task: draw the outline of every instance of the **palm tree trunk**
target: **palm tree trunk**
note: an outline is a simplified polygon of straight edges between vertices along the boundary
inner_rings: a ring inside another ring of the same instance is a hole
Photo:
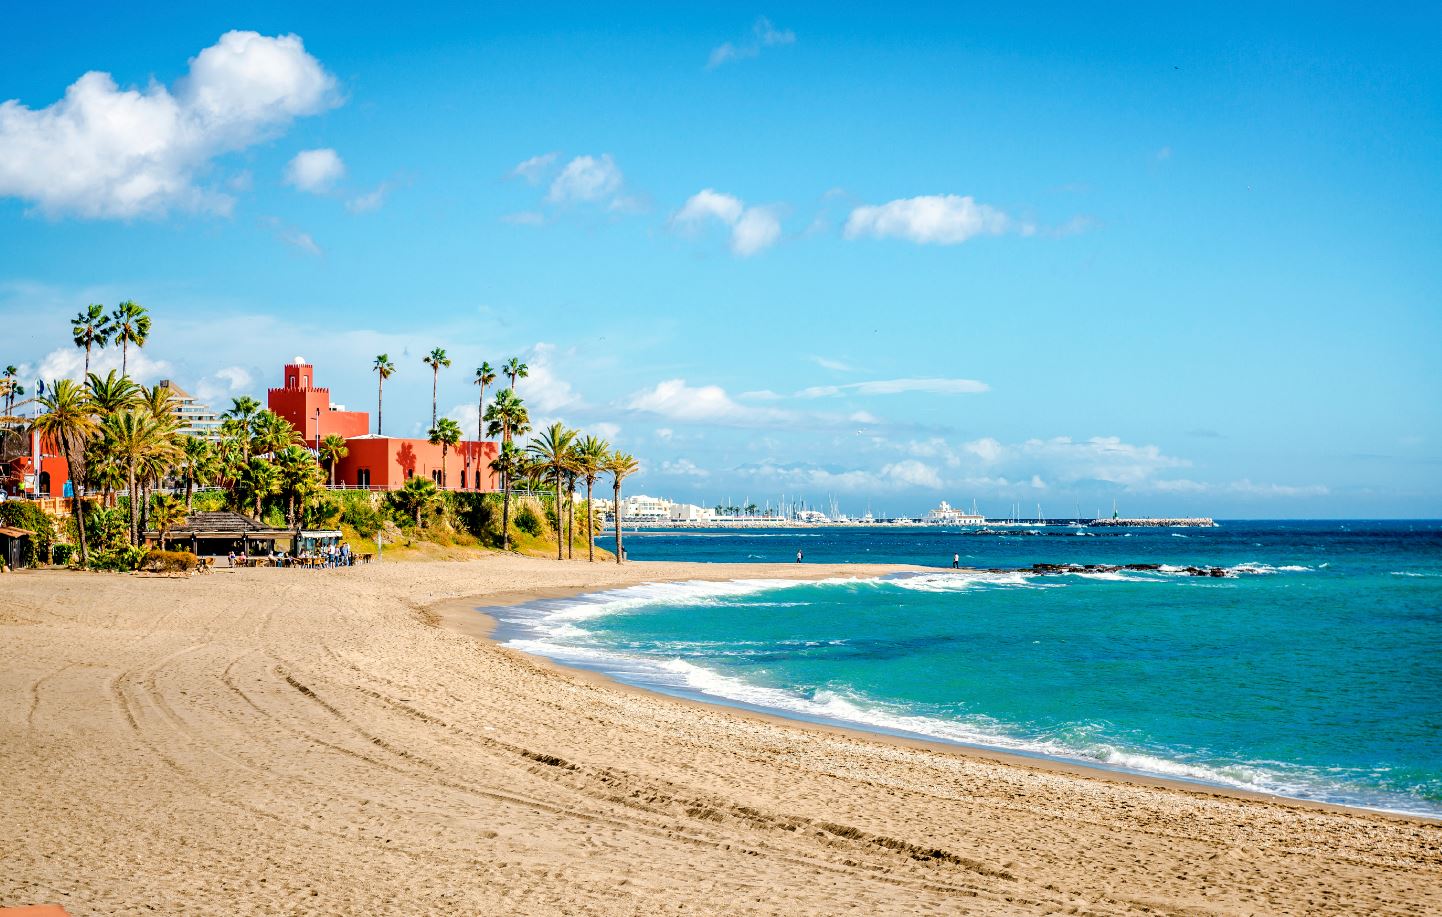
[[[555,504],[557,551],[557,560],[563,559],[563,546],[564,522],[561,512],[561,495],[563,487],[563,474],[558,466],[555,471]]]
[[[448,483],[448,444],[443,443],[443,458],[442,479],[441,488],[446,490]]]
[[[378,374],[378,398],[377,421],[377,436],[382,435],[383,382],[383,378]]]
[[[80,555],[80,565],[83,570],[88,566],[88,550],[85,526],[83,491],[81,484],[71,477],[73,511],[76,518]],[[68,458],[69,468],[73,469],[80,466],[75,460],[77,456],[73,451]]]
[[[86,376],[88,377],[89,369],[88,369],[90,360],[91,350],[91,344],[87,342],[85,349],[85,361],[84,365],[85,367],[84,371]]]
[[[574,559],[575,515],[574,508],[575,482],[571,478],[568,482],[567,516],[568,524],[567,555],[568,559]]]
[[[128,340],[122,337],[122,379],[128,375],[127,369],[128,361]]]
[[[332,488],[335,486],[336,466],[338,462],[333,458],[330,463],[330,484]]]
[[[192,509],[193,501],[193,494],[194,478],[187,475],[186,482],[186,508],[188,513]]]
[[[618,564],[622,563],[621,505],[620,501],[621,487],[619,478],[614,481],[614,504],[613,508],[615,543],[615,560]]]
[[[137,507],[137,487],[133,467],[128,474],[129,515],[132,545],[138,546],[139,538]]]
[[[586,482],[586,529],[588,545],[588,562],[594,563],[594,542],[593,523],[594,515],[592,498],[593,490],[593,480],[588,478]]]
[[[509,479],[509,474],[503,474],[502,478],[503,500],[503,523],[502,527],[503,545],[503,550],[509,551],[510,494],[508,485]]]
[[[432,428],[435,427],[437,419],[437,397],[438,375],[438,364],[433,369],[433,400],[432,423]]]
[[[478,399],[478,431],[477,442],[484,440],[484,421],[483,416],[484,410],[484,399],[485,385],[480,386],[480,395]]]

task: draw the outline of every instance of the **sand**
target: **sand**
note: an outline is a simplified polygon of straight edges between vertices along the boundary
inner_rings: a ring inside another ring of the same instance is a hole
[[[627,689],[508,651],[444,622],[473,620],[453,600],[660,580],[796,575],[796,566],[602,565],[496,556],[468,562],[390,563],[343,571],[246,570],[183,579],[35,571],[0,576],[0,906],[58,902],[75,915],[172,914],[1046,914],[1442,913],[1442,824],[1163,785],[809,726]]]

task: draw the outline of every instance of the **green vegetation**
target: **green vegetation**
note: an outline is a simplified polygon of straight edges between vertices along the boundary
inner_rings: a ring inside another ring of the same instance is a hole
[[[622,480],[637,469],[633,458],[614,452],[605,441],[555,423],[531,438],[531,417],[515,385],[529,376],[527,364],[513,357],[496,368],[482,361],[472,380],[479,388],[477,435],[498,438],[501,446],[487,468],[476,467],[477,478],[488,470],[500,477],[500,493],[450,491],[449,462],[465,436],[455,419],[438,416],[440,370],[452,364],[444,349],[436,347],[422,359],[433,371],[431,442],[442,449],[439,482],[417,475],[389,494],[327,489],[349,449],[341,436],[326,436],[313,454],[295,427],[248,395],[237,396],[223,414],[218,437],[210,440],[183,434],[178,400],[170,386],[144,386],[128,376],[128,350],[147,346],[155,327],[145,308],[128,299],[108,312],[102,304],[89,304],[72,319],[72,340],[85,354],[85,381],[62,379],[41,387],[41,397],[20,403],[39,405],[33,428],[68,461],[75,514],[57,534],[55,523],[35,504],[14,500],[0,505],[0,520],[38,533],[26,545],[26,563],[56,561],[104,570],[189,569],[165,552],[171,534],[195,513],[227,509],[242,512],[276,528],[339,528],[357,550],[368,549],[378,537],[390,550],[421,550],[425,544],[446,548],[487,548],[574,557],[578,543],[595,560],[594,534],[602,510],[595,501],[596,482],[609,473],[615,499],[619,501]],[[29,422],[12,414],[24,393],[13,365],[0,373],[0,441],[13,457],[29,450],[12,446],[30,436]],[[383,384],[397,370],[387,354],[379,354],[370,367],[377,373],[377,433],[382,432]],[[122,349],[121,371],[89,372],[93,351],[110,346]],[[146,532],[158,540],[161,551],[146,553]],[[508,383],[487,402],[486,394],[503,377]]]

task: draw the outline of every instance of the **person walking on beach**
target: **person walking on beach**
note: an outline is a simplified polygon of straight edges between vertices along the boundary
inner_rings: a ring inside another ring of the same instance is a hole
[[[952,569],[959,569],[959,554],[954,553],[952,563]]]
[[[798,564],[803,562],[803,552],[798,549],[796,556],[796,561]]]

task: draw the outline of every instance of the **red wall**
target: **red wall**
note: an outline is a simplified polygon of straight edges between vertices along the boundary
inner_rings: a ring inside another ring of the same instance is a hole
[[[400,488],[411,474],[426,477],[442,468],[442,448],[423,439],[366,436],[347,440],[348,455],[337,463],[336,484],[359,485],[359,471],[369,469],[369,483],[372,488],[391,490]],[[488,466],[498,452],[497,443],[490,442],[463,441],[450,450],[445,464],[448,474],[445,489],[493,491],[498,486],[496,477]]]

